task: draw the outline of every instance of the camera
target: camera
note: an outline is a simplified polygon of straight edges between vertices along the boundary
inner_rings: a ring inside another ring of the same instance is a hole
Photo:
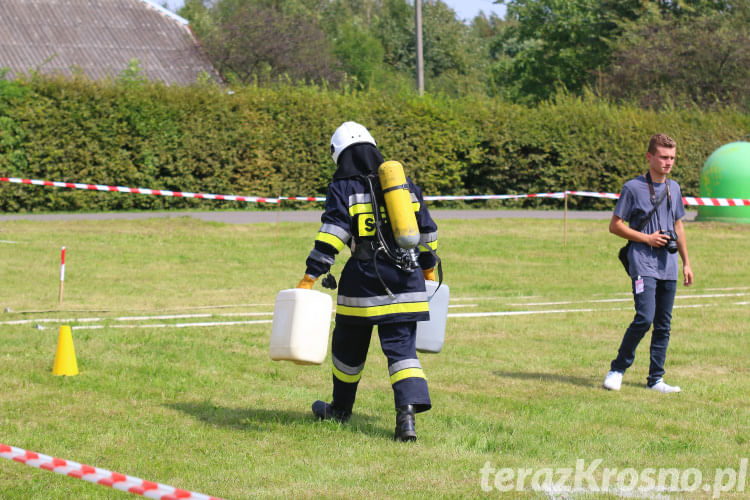
[[[678,251],[677,240],[678,238],[675,232],[670,230],[664,231],[663,230],[659,233],[666,235],[669,239],[666,244],[665,247],[669,253],[675,253]]]

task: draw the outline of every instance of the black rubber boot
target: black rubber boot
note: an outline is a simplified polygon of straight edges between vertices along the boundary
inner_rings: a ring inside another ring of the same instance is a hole
[[[417,437],[415,427],[415,415],[414,408],[411,404],[396,408],[396,425],[394,439],[404,442],[411,441],[415,441]]]
[[[312,412],[319,420],[333,420],[342,423],[346,423],[350,418],[352,413],[351,410],[342,410],[334,407],[330,404],[323,401],[317,400],[312,404]]]

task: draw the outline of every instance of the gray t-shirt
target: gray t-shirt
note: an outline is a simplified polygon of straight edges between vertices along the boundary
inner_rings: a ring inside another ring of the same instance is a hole
[[[630,271],[631,277],[644,276],[664,280],[678,280],[678,253],[669,253],[665,247],[658,248],[652,247],[644,243],[631,242],[629,253]],[[613,213],[624,220],[630,226],[636,229],[641,220],[653,208],[646,176],[642,175],[625,183],[623,187]],[[664,199],[657,210],[644,226],[640,228],[640,232],[650,234],[660,230],[669,230],[674,231],[674,220],[678,220],[684,217],[685,213],[680,186],[674,181],[667,178],[670,188],[671,207],[667,199]],[[654,189],[657,200],[666,187],[666,183],[654,183]]]

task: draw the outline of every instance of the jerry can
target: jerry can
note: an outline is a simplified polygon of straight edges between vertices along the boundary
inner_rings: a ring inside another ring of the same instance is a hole
[[[416,343],[416,349],[421,352],[429,352],[436,353],[441,351],[444,342],[449,300],[449,288],[444,282],[438,287],[438,282],[428,280],[425,282],[429,301],[430,321],[417,322]]]
[[[330,295],[317,291],[298,288],[280,290],[277,295],[275,303],[270,342],[270,356],[272,360],[288,360],[300,364],[322,364],[325,359],[327,352],[332,313],[332,299]]]

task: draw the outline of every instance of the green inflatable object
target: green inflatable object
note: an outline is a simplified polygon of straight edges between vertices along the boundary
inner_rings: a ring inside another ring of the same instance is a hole
[[[705,162],[701,172],[700,183],[700,197],[721,198],[750,199],[750,142],[733,142],[725,145],[717,149]],[[699,206],[696,220],[750,223],[750,206]]]

